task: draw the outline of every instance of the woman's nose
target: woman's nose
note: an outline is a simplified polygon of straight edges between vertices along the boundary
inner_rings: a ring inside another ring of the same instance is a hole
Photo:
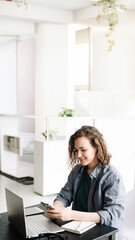
[[[81,151],[78,150],[77,155],[77,156],[79,159],[82,155]]]

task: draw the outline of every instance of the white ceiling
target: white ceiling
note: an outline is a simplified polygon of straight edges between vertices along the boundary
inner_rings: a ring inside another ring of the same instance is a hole
[[[35,6],[43,7],[47,8],[51,8],[65,10],[78,10],[83,8],[87,8],[89,6],[89,2],[91,1],[88,0],[25,0],[29,3],[28,4]]]
[[[65,10],[77,10],[89,7],[92,0],[26,0],[28,3],[28,5],[39,6],[39,7],[48,8],[58,9]],[[135,0],[119,0],[120,2],[125,4],[127,5],[129,9],[135,9]]]

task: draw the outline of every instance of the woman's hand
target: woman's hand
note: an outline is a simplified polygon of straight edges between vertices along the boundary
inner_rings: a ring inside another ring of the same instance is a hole
[[[54,210],[46,209],[46,213],[49,218],[53,220],[54,219],[59,219],[63,221],[69,221],[73,219],[73,215],[72,212],[74,211],[68,208],[62,207],[63,208],[57,207],[56,206]]]
[[[84,221],[88,222],[90,221],[94,222],[99,223],[101,222],[101,218],[99,214],[100,213],[94,212],[82,212],[74,210],[72,210],[69,208],[62,207],[62,208],[57,207],[56,206],[54,210],[46,209],[46,212],[49,218],[53,220],[55,219],[59,219],[63,221],[69,221],[73,220],[80,221]]]
[[[94,222],[99,223],[101,222],[101,218],[98,212],[82,212],[70,209],[71,208],[65,208],[64,204],[60,201],[59,202],[58,200],[53,203],[53,210],[49,209],[47,209],[45,210],[48,217],[53,220],[55,219],[59,219],[63,221],[69,221],[73,220],[80,221],[90,221]]]

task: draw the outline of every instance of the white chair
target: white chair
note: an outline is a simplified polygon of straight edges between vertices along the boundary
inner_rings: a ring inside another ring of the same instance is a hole
[[[126,240],[135,240],[135,189],[130,190],[126,195],[125,202],[125,204],[124,222],[123,231],[123,238]]]

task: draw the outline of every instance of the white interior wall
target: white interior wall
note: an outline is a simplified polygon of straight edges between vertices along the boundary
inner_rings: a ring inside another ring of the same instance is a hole
[[[108,29],[97,27],[92,27],[93,59],[93,74],[92,91],[134,91],[135,87],[134,74],[135,76],[134,60],[135,48],[134,44],[135,40],[135,25],[131,26],[121,26],[117,27],[113,35],[113,37],[115,44],[112,51],[108,53],[107,50],[108,45],[107,42],[107,38],[105,35]]]
[[[36,49],[35,58],[36,62],[35,67],[35,114],[41,116],[50,116],[54,115],[57,116],[62,107],[67,105],[67,95],[68,67],[68,26],[64,24],[38,24],[36,31]]]
[[[35,28],[33,23],[23,21],[19,21],[11,19],[5,19],[1,18],[0,25],[0,66],[1,64],[0,73],[0,110],[0,114],[33,114],[34,110],[34,88],[33,90],[34,82],[33,72],[34,68],[33,64],[35,59],[31,56],[34,54],[32,47],[34,46],[30,43],[26,46],[21,45],[18,46],[17,42],[22,39],[24,40],[28,39],[34,35]],[[16,171],[18,168],[18,160],[19,158],[17,154],[11,153],[4,150],[3,136],[4,134],[14,136],[18,135],[20,131],[34,132],[34,126],[33,121],[23,119],[23,125],[21,119],[16,119],[12,120],[12,117],[6,119],[6,120],[2,118],[0,122],[0,134],[1,132],[0,141],[1,146],[0,157],[1,162],[0,164],[1,170],[4,171],[7,169],[13,169]]]
[[[34,39],[29,39],[25,38],[27,39],[23,40],[17,42],[17,93],[18,113],[20,115],[34,115],[34,79],[35,81],[34,74],[35,52],[35,48]],[[28,119],[20,118],[18,122],[19,124],[19,130],[22,132],[34,132],[34,120],[32,119]]]
[[[17,95],[18,93],[18,114],[21,115],[34,115],[34,60],[35,62],[34,55],[35,50],[34,45],[34,39],[25,39],[27,40],[17,42],[17,56],[18,54],[17,60],[17,64],[18,88]]]
[[[134,63],[135,47],[134,43],[135,39],[135,25],[133,24],[129,26],[119,26],[114,33],[115,44],[111,52],[107,52],[107,39],[105,35],[106,31],[106,28],[97,27],[93,27],[91,32],[92,36],[92,42],[93,48],[92,55],[93,53],[92,67],[92,92],[75,92],[75,107],[81,115],[96,116],[116,116],[131,117],[135,117],[135,83],[134,79],[135,73]]]
[[[0,113],[7,114],[18,114],[18,104],[17,93],[18,89],[17,84],[18,79],[17,78],[17,61],[19,60],[17,57],[18,52],[17,51],[17,46],[16,41],[21,38],[27,37],[27,38],[34,35],[35,28],[33,23],[23,21],[19,21],[11,19],[7,19],[1,18],[0,25],[0,67],[1,65],[0,72],[1,77],[0,80]],[[25,108],[29,107],[26,103]],[[22,66],[22,67],[25,65],[20,63]],[[30,67],[28,68],[31,68],[31,64]],[[27,74],[26,72],[25,77]]]
[[[17,114],[17,95],[16,76],[16,40],[13,38],[5,40],[3,42],[1,38],[0,45],[0,77],[0,102],[0,113],[5,114]]]
[[[135,118],[135,92],[86,92],[76,92],[75,95],[75,106],[76,110],[80,113],[81,116],[102,117],[112,117]]]
[[[135,181],[134,177],[135,165],[135,150],[134,145],[135,125],[135,119],[110,119],[105,118],[101,119],[95,119],[95,125],[100,131],[103,135],[105,140],[106,140],[108,147],[108,149],[112,156],[111,161],[112,164],[118,169],[121,174],[123,179],[126,192],[130,191],[134,187]]]
[[[35,24],[31,22],[27,21],[27,22],[25,21],[12,18],[7,18],[9,17],[5,18],[6,17],[2,18],[1,16],[0,23],[0,35],[11,36],[29,36],[34,35],[35,31]],[[0,12],[1,11],[4,9],[0,8]]]

